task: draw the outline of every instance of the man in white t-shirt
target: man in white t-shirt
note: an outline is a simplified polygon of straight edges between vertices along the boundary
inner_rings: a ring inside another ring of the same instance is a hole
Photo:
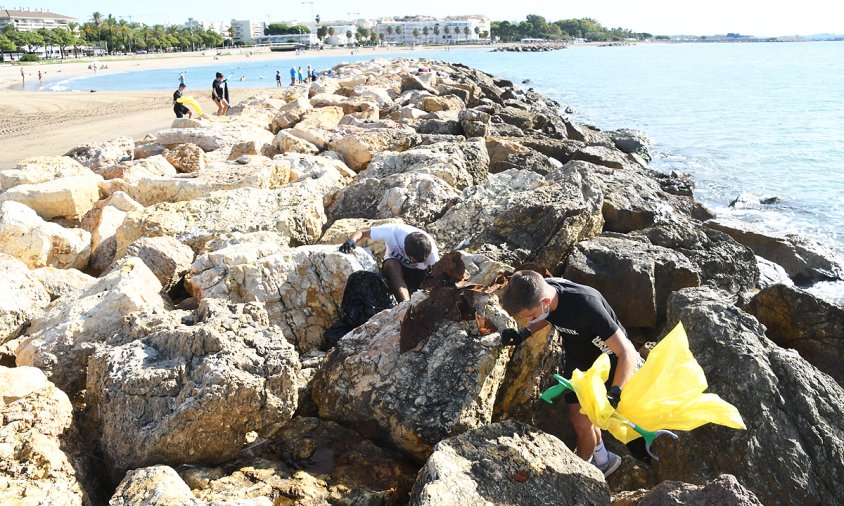
[[[384,242],[386,246],[385,258],[382,264],[382,271],[391,290],[399,303],[409,299],[411,294],[419,288],[429,268],[439,260],[436,244],[429,234],[415,227],[404,224],[384,224],[367,229],[359,230],[352,233],[344,244],[340,246],[340,251],[344,253],[351,253],[356,246],[356,242],[363,238]]]

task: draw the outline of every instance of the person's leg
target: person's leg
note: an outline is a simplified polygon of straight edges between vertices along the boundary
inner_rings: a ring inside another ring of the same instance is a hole
[[[594,427],[588,417],[580,413],[581,404],[568,404],[569,414],[569,418],[576,433],[577,439],[576,448],[576,452],[578,456],[587,461],[592,457],[595,447],[600,440],[600,430]]]
[[[229,108],[229,104],[227,100],[225,99],[221,99],[222,112],[223,110],[222,115],[226,115]]]
[[[214,101],[218,108],[216,115],[220,117],[223,109],[221,101],[215,98]]]
[[[408,293],[412,295],[416,291],[420,289],[421,285],[427,274],[426,270],[408,268],[402,264],[402,270],[403,278],[408,289]]]
[[[384,260],[382,267],[382,271],[386,279],[387,283],[398,302],[409,300],[410,294],[404,279],[401,263],[397,259],[390,258]]]

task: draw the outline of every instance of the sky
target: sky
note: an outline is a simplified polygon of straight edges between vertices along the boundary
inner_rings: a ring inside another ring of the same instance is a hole
[[[240,3],[229,0],[145,0],[141,2],[113,2],[102,0],[0,0],[0,7],[6,9],[22,8],[43,9],[78,18],[80,22],[89,21],[93,11],[148,24],[166,23],[183,24],[190,17],[201,20],[252,19],[258,21],[307,20],[318,13],[322,20],[368,18],[421,14],[435,16],[467,14],[483,14],[494,20],[523,20],[527,14],[538,14],[550,21],[562,19],[590,17],[609,29],[619,27],[655,35],[710,35],[732,33],[760,36],[791,35],[810,35],[824,33],[844,33],[844,3],[840,0],[802,0],[796,1],[754,0],[583,0],[576,2],[561,0],[538,1],[486,0],[425,0],[421,2],[397,2],[393,0],[321,1],[281,0],[250,0]]]

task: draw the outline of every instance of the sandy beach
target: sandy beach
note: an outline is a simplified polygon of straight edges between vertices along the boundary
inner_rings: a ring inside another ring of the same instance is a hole
[[[170,93],[161,91],[84,93],[74,92],[44,92],[22,91],[20,70],[24,70],[27,80],[36,79],[39,70],[52,77],[60,71],[63,78],[92,74],[88,68],[91,58],[46,64],[0,65],[0,112],[0,169],[15,167],[20,160],[34,156],[61,155],[78,144],[105,140],[119,136],[127,136],[138,139],[149,133],[168,127],[174,118]],[[294,52],[272,53],[267,50],[220,54],[217,61],[212,54],[186,53],[102,58],[96,59],[109,67],[99,73],[188,67],[212,64],[216,61],[227,64],[241,61],[298,59],[350,54],[350,49],[337,49],[311,51],[298,55]],[[357,55],[388,56],[392,53],[406,52],[408,48],[355,49]],[[210,99],[204,99],[198,93],[200,103],[205,111],[216,111]],[[421,52],[430,48],[416,47]],[[243,99],[251,93],[239,94]],[[267,81],[269,88],[275,83]]]

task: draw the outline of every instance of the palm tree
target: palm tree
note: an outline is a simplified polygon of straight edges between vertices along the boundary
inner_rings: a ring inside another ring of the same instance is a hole
[[[463,30],[465,37],[464,41],[468,41],[468,37],[470,33],[471,32],[469,27],[467,26],[465,26]]]
[[[235,28],[230,26],[227,31],[230,39],[231,41],[231,45],[233,45],[234,41],[235,40],[233,40],[236,35],[236,30]]]
[[[77,31],[79,27],[78,23],[72,21],[67,23],[69,31],[73,38],[74,56],[78,59],[78,44]]]
[[[425,26],[422,31],[422,32],[425,37],[426,44],[428,44],[428,37],[430,32],[429,27]]]
[[[329,37],[333,37],[335,33],[335,28],[333,27],[329,27],[327,31]]]
[[[451,32],[451,28],[448,26],[447,25],[444,29],[444,38],[448,39],[448,36]],[[449,42],[447,39],[447,43]]]
[[[480,33],[480,27],[476,26],[474,28],[474,32],[476,35],[477,37]]]
[[[415,44],[418,44],[418,40],[420,33],[419,29],[417,28],[415,28],[412,33],[415,40]]]
[[[351,30],[347,30],[346,34],[347,40],[347,45],[350,44],[351,44],[351,40],[353,36],[353,34]]]
[[[439,24],[435,24],[433,30],[433,31],[435,38],[435,42],[438,43],[439,43],[439,37],[440,31]]]
[[[403,33],[403,28],[400,26],[399,26],[395,28],[395,32],[397,36],[397,37]],[[399,41],[402,43],[405,41],[401,40]]]
[[[388,26],[386,30],[389,37],[391,38],[391,36],[394,31],[394,30],[392,26]]]
[[[94,32],[97,38],[97,45],[99,48],[101,41],[100,26],[102,22],[102,15],[99,11],[92,12],[92,19],[95,30]]]

